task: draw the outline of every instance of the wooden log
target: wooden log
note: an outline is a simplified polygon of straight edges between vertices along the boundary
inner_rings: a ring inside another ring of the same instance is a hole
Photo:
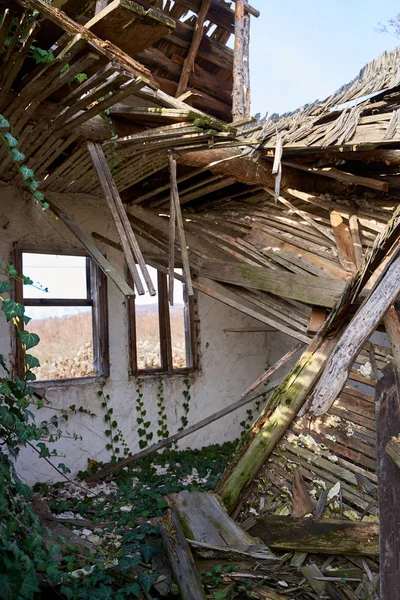
[[[379,284],[362,306],[358,310],[339,341],[326,366],[324,372],[309,401],[309,411],[316,416],[327,412],[341,391],[348,377],[352,365],[362,348],[400,292],[400,256],[393,261]]]
[[[391,440],[390,439],[386,446],[386,451],[387,453],[392,459],[399,468],[400,468],[400,435],[396,436],[398,437],[393,436]]]
[[[188,539],[200,542],[205,542],[217,546],[253,545],[255,542],[254,538],[246,532],[230,518],[217,495],[211,493],[196,491],[184,491],[169,495],[165,498],[169,506],[173,508],[177,513],[185,534]]]
[[[399,596],[399,589],[398,585],[400,574],[400,538],[398,534],[400,527],[400,480],[398,468],[386,451],[387,444],[391,441],[393,436],[397,436],[400,430],[400,371],[393,365],[388,365],[383,371],[383,376],[378,382],[376,388],[376,398],[377,402],[376,415],[377,439],[377,460],[379,503],[380,565],[380,600],[397,600]]]
[[[181,595],[182,600],[205,600],[206,596],[201,582],[199,574],[196,568],[190,548],[175,511],[168,509],[158,523],[159,528],[168,559]]]
[[[125,297],[132,297],[134,294],[133,290],[129,287],[125,280],[105,258],[93,243],[69,217],[49,199],[49,194],[46,199],[50,206],[51,211],[62,221],[75,236],[85,248],[91,257],[98,266],[113,283],[118,287]]]
[[[239,447],[233,460],[216,489],[217,493],[222,497],[225,505],[229,511],[233,510],[239,499],[241,494],[251,482],[293,420],[295,416],[303,405],[308,395],[318,379],[326,360],[337,341],[333,338],[325,340],[320,344],[316,341],[305,351],[289,374],[282,382],[270,399],[266,408],[260,416],[250,433],[244,438],[243,442]]]
[[[186,90],[190,73],[193,69],[195,60],[204,31],[204,23],[212,0],[203,0],[196,21],[190,48],[182,68],[180,79],[176,93],[176,97],[181,96]]]
[[[330,211],[330,218],[339,255],[339,259],[344,269],[353,273],[357,270],[355,253],[353,245],[353,241],[349,230],[347,226],[344,222],[338,211]]]
[[[269,292],[281,297],[313,305],[332,308],[344,290],[346,284],[342,281],[303,274],[296,274],[245,264],[237,264],[220,261],[215,261],[201,268],[199,275],[213,280],[225,282],[237,286],[241,286]]]
[[[249,530],[252,535],[258,537],[265,543],[272,548],[298,551],[312,553],[377,556],[379,552],[378,536],[379,526],[375,523],[355,522],[344,520],[318,519],[295,519],[291,517],[270,515],[263,517],[257,518],[257,523]]]
[[[247,0],[236,0],[235,7],[235,28],[234,51],[233,78],[233,91],[232,98],[233,102],[232,111],[232,121],[241,120],[250,116],[250,82],[249,59],[250,18],[245,8],[247,4]]]

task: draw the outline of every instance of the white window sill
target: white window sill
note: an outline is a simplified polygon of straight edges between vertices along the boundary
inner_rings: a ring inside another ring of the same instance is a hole
[[[37,389],[49,387],[63,387],[88,385],[92,384],[97,383],[105,378],[98,375],[93,376],[81,377],[61,379],[37,380],[29,383],[33,388]]]

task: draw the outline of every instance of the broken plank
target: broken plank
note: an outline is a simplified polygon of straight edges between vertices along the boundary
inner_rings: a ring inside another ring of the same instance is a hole
[[[311,313],[309,323],[307,329],[307,333],[316,333],[322,326],[325,322],[327,314],[327,312],[324,307],[314,306]]]
[[[349,230],[347,226],[344,222],[339,212],[332,210],[330,213],[330,218],[335,238],[340,261],[344,269],[353,273],[357,270],[356,263],[356,259],[353,245],[353,241]]]
[[[397,436],[400,430],[400,389],[399,372],[394,365],[388,365],[383,371],[383,376],[378,382],[376,389],[377,408],[376,412],[377,438],[377,455],[378,477],[380,528],[380,600],[398,600],[398,584],[400,576],[400,538],[398,534],[400,527],[400,481],[398,468],[386,451],[387,444],[391,441],[393,436]]]
[[[264,517],[257,518],[256,524],[250,530],[252,535],[260,538],[268,547],[312,553],[335,554],[362,555],[378,556],[379,552],[379,527],[377,523],[355,522],[344,520],[318,519],[296,519],[286,516],[269,515]]]
[[[294,518],[299,518],[303,517],[307,514],[311,513],[314,509],[314,504],[305,485],[301,471],[301,467],[296,467],[294,474],[294,479],[292,488],[293,504],[291,516]]]
[[[400,291],[400,257],[397,257],[390,266],[380,282],[370,296],[359,309],[345,330],[329,359],[322,376],[310,398],[309,404],[311,413],[315,415],[321,415],[329,409],[341,391],[346,382],[353,363],[367,340],[379,324],[386,312],[395,300]]]
[[[214,261],[201,268],[200,275],[210,279],[235,285],[269,292],[284,298],[323,307],[332,308],[344,290],[345,284],[341,281],[304,274],[295,274],[277,270],[267,269],[263,267],[245,264],[235,264],[230,262]]]
[[[98,266],[113,283],[118,287],[125,297],[129,298],[133,296],[134,292],[126,282],[122,275],[120,275],[97,248],[87,235],[82,232],[80,228],[59,208],[48,198],[51,197],[51,192],[47,196],[47,200],[50,206],[51,211],[62,221],[81,243],[85,248],[91,257]]]
[[[206,596],[200,578],[198,571],[196,569],[190,548],[175,511],[170,509],[165,512],[163,516],[159,521],[159,527],[165,550],[177,584],[179,589],[182,600],[205,600]]]

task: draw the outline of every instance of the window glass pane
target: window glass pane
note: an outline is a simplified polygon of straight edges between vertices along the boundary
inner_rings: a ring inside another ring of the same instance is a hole
[[[87,299],[86,264],[86,257],[49,254],[23,253],[22,260],[22,271],[24,276],[28,277],[33,281],[34,285],[24,285],[23,290],[24,298],[41,298],[50,299],[55,298],[72,299]]]
[[[136,330],[137,358],[137,367],[139,370],[146,369],[156,369],[161,367],[160,341],[159,328],[158,293],[157,270],[149,266],[147,267],[154,286],[157,292],[157,296],[150,296],[148,292],[142,296],[136,295],[135,300]]]
[[[32,319],[27,326],[28,330],[39,335],[40,339],[39,345],[31,349],[30,353],[37,357],[41,363],[40,367],[32,369],[38,380],[59,379],[90,376],[94,374],[92,324],[92,307],[26,307],[26,314]]]
[[[183,283],[175,278],[174,287],[174,305],[170,309],[171,344],[172,346],[172,360],[174,369],[187,368],[191,366],[190,347],[190,320],[187,303],[185,296]],[[175,269],[177,273],[182,274],[182,269]]]

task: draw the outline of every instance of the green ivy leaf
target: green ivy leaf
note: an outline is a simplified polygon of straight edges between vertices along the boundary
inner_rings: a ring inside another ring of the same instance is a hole
[[[144,562],[149,563],[152,556],[157,552],[157,548],[149,544],[144,544],[140,546],[140,551],[144,559]]]
[[[114,593],[112,587],[101,584],[98,589],[93,589],[90,593],[90,599],[93,600],[113,600],[114,596]]]
[[[33,568],[28,571],[19,591],[19,596],[29,599],[34,597],[34,595],[40,591],[38,586],[37,577],[34,569]]]
[[[77,73],[79,74],[75,75],[74,79],[80,83],[83,83],[88,77],[86,73]]]
[[[33,347],[37,346],[40,341],[40,337],[37,334],[31,333],[27,331],[20,331],[18,334],[22,342],[25,346],[26,350],[27,350]]]
[[[0,294],[6,293],[10,293],[12,291],[12,287],[10,283],[6,281],[0,281]]]
[[[27,366],[31,369],[35,368],[40,367],[40,363],[38,359],[34,356],[30,354],[26,354],[25,357],[25,362]]]
[[[134,596],[136,598],[140,597],[141,588],[139,584],[135,582],[129,584],[123,588],[123,590],[126,594]]]
[[[132,568],[136,566],[141,563],[141,558],[138,554],[134,556],[124,556],[118,560],[118,570],[122,572],[122,573],[126,573],[128,571]]]
[[[138,580],[147,592],[149,592],[154,583],[158,577],[156,573],[141,573],[139,577],[138,576]]]
[[[24,313],[24,306],[18,303],[11,299],[8,299],[3,301],[2,309],[6,316],[7,321],[9,321],[16,317],[21,317]]]

